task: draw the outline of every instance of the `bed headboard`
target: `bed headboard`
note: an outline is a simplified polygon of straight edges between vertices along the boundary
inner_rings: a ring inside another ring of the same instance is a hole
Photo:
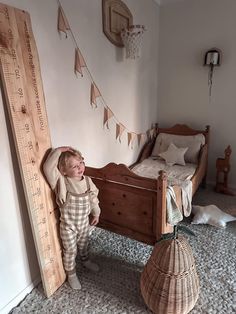
[[[204,130],[199,130],[193,129],[184,124],[177,124],[172,127],[168,128],[159,128],[158,124],[156,124],[156,136],[147,142],[141,150],[137,160],[131,167],[132,167],[143,160],[149,157],[150,156],[154,146],[155,145],[156,137],[159,133],[165,133],[179,135],[184,135],[189,136],[193,135],[202,134],[205,136],[205,144],[209,144],[209,139],[210,127],[211,126],[207,125]]]
[[[205,143],[208,143],[209,139],[210,126],[208,124],[205,128],[205,130],[199,130],[193,129],[184,124],[177,124],[172,127],[168,128],[159,128],[158,124],[157,124],[156,128],[156,132],[157,136],[159,133],[165,133],[179,135],[187,135],[185,136],[192,135],[203,134],[205,137]]]

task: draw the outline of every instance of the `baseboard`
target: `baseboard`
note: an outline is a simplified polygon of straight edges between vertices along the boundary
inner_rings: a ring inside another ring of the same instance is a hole
[[[12,300],[1,309],[0,310],[0,314],[6,314],[10,313],[10,311],[20,303],[26,296],[26,295],[30,293],[33,289],[41,280],[40,276],[39,278],[38,276],[32,283],[16,295]]]
[[[215,183],[216,185],[215,181],[207,181],[207,186],[211,187],[215,187]],[[229,188],[234,191],[236,191],[236,186],[234,185],[230,185]]]
[[[216,184],[215,183],[214,181],[207,181],[207,186],[212,187]]]

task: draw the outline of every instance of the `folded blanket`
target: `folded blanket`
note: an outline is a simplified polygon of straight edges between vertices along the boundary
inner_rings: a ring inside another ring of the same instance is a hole
[[[171,186],[169,186],[167,187],[166,196],[167,216],[167,222],[172,225],[176,225],[177,223],[183,219],[182,211],[180,210],[176,201],[176,198],[174,190]]]
[[[172,187],[173,185],[177,185],[181,187],[182,204],[184,216],[187,217],[189,216],[191,212],[192,192],[192,181],[190,180],[185,180],[185,181],[174,179],[168,179],[168,183],[166,199],[167,213],[167,222],[172,225],[176,224],[183,219],[182,211],[178,206],[177,202],[176,201],[176,197],[174,191]]]
[[[182,202],[184,214],[185,217],[187,217],[191,214],[192,204],[191,206],[192,200],[192,181],[188,180],[186,181],[185,181],[181,184]]]

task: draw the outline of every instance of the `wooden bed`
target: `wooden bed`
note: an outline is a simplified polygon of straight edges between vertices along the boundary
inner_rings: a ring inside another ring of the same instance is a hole
[[[86,167],[86,175],[90,176],[98,188],[101,211],[100,222],[98,226],[105,229],[134,239],[152,245],[160,238],[162,234],[172,232],[173,227],[166,222],[166,197],[167,179],[166,174],[162,171],[157,179],[151,179],[137,175],[130,170],[136,164],[149,157],[155,143],[155,138],[145,144],[136,163],[129,167],[123,164],[110,163],[102,168]],[[201,149],[197,168],[192,179],[192,189],[194,194],[201,183],[204,184],[206,179],[207,169],[209,130],[209,126],[204,130],[194,130],[185,125],[178,124],[170,128],[159,128],[157,125],[156,134],[163,133],[182,135],[192,135],[203,134],[205,137],[205,144]],[[177,200],[181,204],[181,189],[177,186],[173,186]]]

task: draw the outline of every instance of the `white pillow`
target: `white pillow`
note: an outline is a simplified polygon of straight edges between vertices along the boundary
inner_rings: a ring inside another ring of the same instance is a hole
[[[159,155],[160,153],[165,152],[170,144],[171,143],[175,144],[178,147],[187,147],[188,149],[185,156],[185,162],[194,163],[198,163],[198,158],[201,147],[201,146],[205,144],[205,137],[203,134],[191,135],[192,136],[186,135],[178,135],[163,133],[159,133],[156,139],[156,140],[151,156],[155,157]]]
[[[171,143],[166,151],[159,154],[159,157],[163,158],[168,166],[172,166],[175,164],[181,165],[185,165],[184,155],[188,149],[189,148],[180,148],[176,147],[173,143]]]
[[[234,221],[236,220],[236,217],[234,217],[224,212],[214,205],[203,206],[193,205],[192,208],[192,212],[194,215],[194,217],[191,223],[194,224],[207,224],[218,227],[225,228],[227,222]]]

